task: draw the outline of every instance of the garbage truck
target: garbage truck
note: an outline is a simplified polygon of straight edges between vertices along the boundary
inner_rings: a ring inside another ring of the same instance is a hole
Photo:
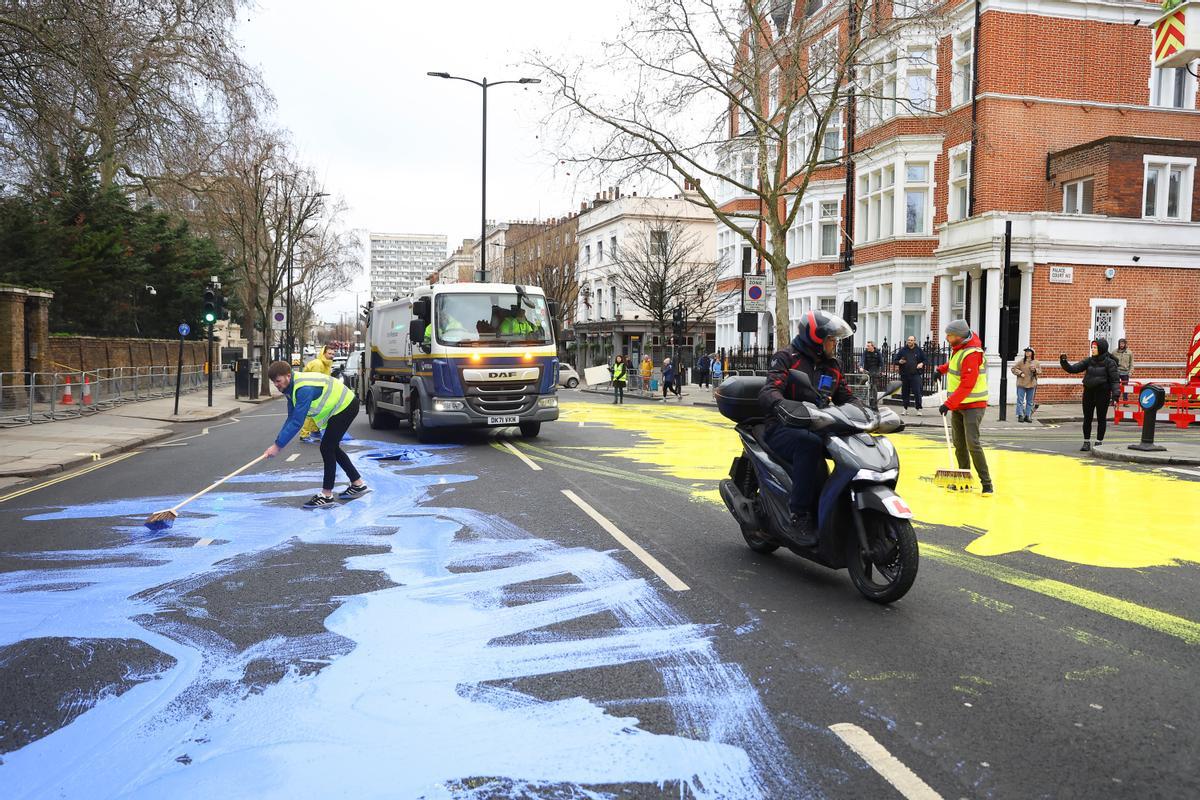
[[[538,287],[493,283],[454,283],[421,287],[408,297],[371,306],[362,366],[357,385],[372,429],[390,429],[402,424],[421,442],[432,441],[437,431],[456,428],[517,426],[524,437],[537,437],[543,424],[559,417],[557,389],[558,363],[554,322],[558,311]]]

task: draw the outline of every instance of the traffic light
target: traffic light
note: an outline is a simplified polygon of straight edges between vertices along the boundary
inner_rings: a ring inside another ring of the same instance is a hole
[[[222,292],[218,290],[216,297],[216,320],[225,320],[229,318],[228,312],[225,307],[225,298]]]
[[[207,286],[204,292],[204,301],[203,318],[204,324],[209,325],[213,324],[218,318],[216,292],[211,286]]]
[[[684,328],[684,309],[682,305],[678,305],[674,307],[672,314],[672,326],[673,330],[676,335],[682,335]]]

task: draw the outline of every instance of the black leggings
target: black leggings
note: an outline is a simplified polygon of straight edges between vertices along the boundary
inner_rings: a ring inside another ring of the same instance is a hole
[[[623,402],[623,394],[625,386],[625,381],[613,381],[614,397],[614,402],[620,403]]]
[[[1097,419],[1097,442],[1103,442],[1106,432],[1107,414],[1110,398],[1107,386],[1095,388],[1085,388],[1082,402],[1084,418],[1083,425],[1084,440],[1090,440],[1092,427],[1092,416],[1094,412]]]
[[[327,426],[322,435],[320,450],[324,465],[323,490],[330,491],[334,486],[337,466],[341,467],[343,471],[352,483],[361,477],[348,456],[340,447],[340,442],[358,413],[358,402],[355,398],[348,407],[330,418]]]

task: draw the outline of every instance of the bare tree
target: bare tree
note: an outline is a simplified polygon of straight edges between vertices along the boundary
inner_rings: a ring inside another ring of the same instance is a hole
[[[870,0],[849,0],[847,18],[839,24],[826,12],[831,5],[814,0],[640,0],[633,20],[607,48],[601,63],[570,62],[539,54],[532,59],[557,92],[546,122],[560,133],[558,159],[619,182],[651,176],[675,185],[693,202],[708,208],[768,265],[773,279],[777,341],[789,339],[787,237],[815,173],[847,169],[842,127],[853,120],[856,103],[914,104],[911,95],[892,85],[870,83],[869,77],[899,57],[882,44],[912,25],[930,24],[929,13],[879,24],[869,17]],[[623,76],[616,93],[593,88],[589,80],[611,80],[612,75]]]
[[[654,321],[660,335],[664,337],[676,305],[685,308],[685,329],[689,329],[697,322],[714,319],[717,308],[733,293],[718,290],[719,262],[706,258],[707,238],[674,217],[654,216],[631,225],[622,242],[611,254],[612,271],[609,279],[620,297],[642,310]]]
[[[239,123],[251,118],[270,99],[256,72],[242,63],[232,30],[244,0],[10,0],[0,5],[0,148],[6,153],[9,178],[33,180],[67,154],[96,162],[102,187],[118,182],[139,184],[149,192],[161,180],[195,180],[211,173],[219,149]]]

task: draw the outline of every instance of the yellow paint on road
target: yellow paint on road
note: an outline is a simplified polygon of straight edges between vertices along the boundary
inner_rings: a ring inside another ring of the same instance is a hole
[[[1179,616],[1079,587],[1060,581],[1039,576],[923,541],[919,546],[922,557],[947,563],[1010,585],[1031,591],[1124,621],[1132,623],[1170,635],[1191,644],[1200,644],[1200,623]]]
[[[945,465],[945,446],[915,435],[901,434],[890,437],[901,453],[901,493],[922,523],[958,528],[972,527],[983,532],[968,545],[967,551],[984,557],[1027,550],[1057,560],[1099,567],[1140,568],[1200,561],[1200,508],[1192,482],[1157,473],[1120,469],[1069,456],[992,449],[986,454],[999,491],[995,497],[949,493],[922,479]],[[614,449],[611,441],[592,449],[598,459],[625,459],[648,466],[652,471],[691,483],[702,481],[707,488],[692,487],[694,496],[720,503],[714,485],[728,474],[730,463],[742,448],[731,423],[711,409],[695,407],[604,406],[572,403],[563,404],[563,418],[607,425],[630,435],[626,443]]]
[[[1087,669],[1067,671],[1064,676],[1065,680],[1076,681],[1090,680],[1115,675],[1119,672],[1119,668],[1108,666],[1100,666]]]

